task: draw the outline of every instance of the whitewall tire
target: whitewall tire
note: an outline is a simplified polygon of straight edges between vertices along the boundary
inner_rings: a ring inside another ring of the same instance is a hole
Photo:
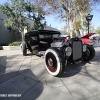
[[[45,58],[45,62],[46,68],[49,73],[54,76],[59,76],[64,72],[65,66],[65,60],[63,55],[61,51],[56,48],[50,48],[48,49],[47,49],[45,53],[45,57],[43,58]]]

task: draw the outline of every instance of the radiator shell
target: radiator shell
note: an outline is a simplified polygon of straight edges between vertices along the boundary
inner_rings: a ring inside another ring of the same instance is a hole
[[[72,46],[72,57],[73,61],[76,61],[82,59],[82,52],[83,54],[82,46],[82,42],[80,41],[73,41]]]

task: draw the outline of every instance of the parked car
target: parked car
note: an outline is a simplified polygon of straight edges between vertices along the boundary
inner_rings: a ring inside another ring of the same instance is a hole
[[[89,33],[83,36],[83,37],[80,37],[81,40],[82,40],[83,43],[87,44],[87,45],[93,45],[96,44],[98,42],[98,38],[97,37],[90,37],[93,36],[95,33]],[[68,42],[70,39],[68,36],[65,38],[65,42]],[[79,38],[79,37],[78,38]]]
[[[57,31],[45,30],[32,30],[28,32],[25,35],[25,42],[22,42],[21,47],[22,52],[24,56],[27,54],[27,49],[30,50],[31,53],[36,55],[43,56],[44,56],[46,68],[49,73],[54,76],[59,76],[64,72],[65,66],[68,63],[66,62],[74,63],[78,61],[80,61],[84,60],[88,61],[93,59],[95,55],[95,51],[93,47],[94,46],[83,44],[82,40],[80,40],[80,39],[76,37],[77,38],[72,38],[67,42],[65,42],[65,37],[60,37],[60,35],[61,33]]]
[[[89,33],[87,34],[82,37],[81,38],[82,42],[84,42],[84,43],[89,45],[93,45],[97,43],[98,39],[97,39],[93,37],[92,39],[91,35],[92,36],[96,33]]]

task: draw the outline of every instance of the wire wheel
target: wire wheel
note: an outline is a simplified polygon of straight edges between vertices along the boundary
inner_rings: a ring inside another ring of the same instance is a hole
[[[55,72],[57,69],[57,61],[55,57],[52,53],[49,52],[46,56],[46,64],[48,68],[51,72]]]

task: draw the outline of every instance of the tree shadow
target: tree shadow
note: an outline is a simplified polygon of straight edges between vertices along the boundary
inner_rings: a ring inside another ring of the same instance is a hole
[[[67,64],[64,72],[60,77],[61,78],[65,78],[73,76],[77,74],[81,71],[83,65],[84,66],[87,62],[86,61],[82,61],[80,62],[79,62],[75,64]]]
[[[0,95],[0,98],[0,100],[15,100],[23,98],[21,99],[23,99],[27,98],[27,100],[31,100],[29,98],[31,97],[33,97],[31,96],[35,94],[36,90],[34,91],[35,84],[36,86],[38,83],[40,88],[37,94],[37,95],[34,96],[33,99],[36,100],[41,94],[43,90],[43,84],[39,84],[40,80],[37,77],[30,69],[26,69],[19,71],[21,70],[15,71],[17,70],[13,71],[15,70],[10,70],[10,67],[8,70],[8,66],[7,68],[6,64],[3,67],[2,60],[4,64],[5,63],[6,63],[7,59],[7,56],[0,56],[0,94],[5,94],[4,95]],[[11,93],[11,95],[13,94],[18,95],[18,94],[20,95],[21,93],[21,97],[15,97],[17,96],[13,97],[14,96],[10,97],[7,96],[10,96]],[[24,74],[28,74],[27,73],[31,75],[31,76],[35,78],[35,81],[33,78],[29,77],[26,75]],[[9,57],[12,58],[15,56],[13,55],[11,56]],[[5,96],[3,97],[1,97],[1,96]]]

